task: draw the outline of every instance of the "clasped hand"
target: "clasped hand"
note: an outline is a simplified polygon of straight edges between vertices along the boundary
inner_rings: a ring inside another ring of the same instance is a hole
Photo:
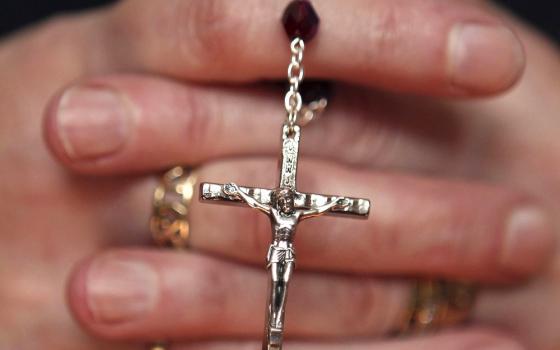
[[[205,206],[192,201],[190,250],[183,252],[159,250],[152,245],[148,229],[151,196],[160,171],[177,164],[198,166],[199,178],[269,186],[275,178],[279,130],[285,116],[279,90],[262,80],[284,80],[287,44],[279,19],[286,1],[230,0],[128,0],[107,8],[53,19],[4,39],[0,46],[0,196],[0,349],[141,349],[145,343],[168,338],[177,349],[259,349],[267,274],[260,267],[270,239],[268,219],[255,212]],[[299,180],[300,190],[344,193],[373,199],[372,215],[368,221],[322,219],[302,224],[297,236],[298,268],[287,316],[289,349],[411,350],[416,349],[513,349],[554,350],[560,345],[560,270],[556,245],[560,204],[560,58],[559,50],[543,36],[500,9],[480,1],[394,0],[314,1],[323,23],[317,39],[306,48],[306,76],[332,80],[335,84],[331,103],[321,118],[306,126]],[[429,276],[476,282],[481,289],[471,325],[398,341],[383,337],[399,328],[408,306],[412,278]]]

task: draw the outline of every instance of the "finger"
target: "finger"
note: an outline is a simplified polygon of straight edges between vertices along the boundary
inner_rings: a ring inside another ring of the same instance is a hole
[[[107,174],[159,169],[177,164],[196,164],[210,159],[251,154],[260,155],[276,155],[280,144],[280,129],[286,115],[276,90],[215,88],[181,84],[162,79],[136,75],[121,75],[96,78],[71,87],[53,99],[46,113],[45,132],[47,141],[56,157],[69,167],[84,173]],[[457,140],[468,126],[468,121],[458,121],[448,116],[448,108],[439,109],[417,100],[397,99],[374,94],[364,89],[342,86],[336,89],[331,108],[315,123],[305,127],[302,154],[337,160],[349,164],[445,173],[462,173],[472,165],[472,142]]]
[[[304,269],[391,275],[427,274],[492,282],[508,282],[538,271],[549,261],[554,249],[554,232],[549,223],[550,217],[545,214],[539,204],[515,191],[467,183],[413,177],[345,168],[334,164],[307,159],[300,165],[299,178],[301,191],[335,194],[368,198],[373,202],[372,212],[368,221],[337,218],[320,218],[302,223],[298,229],[296,240],[299,268]],[[194,249],[259,265],[263,263],[270,240],[270,227],[266,216],[249,209],[206,204],[194,200],[190,205],[188,220],[191,226],[190,245]],[[99,200],[97,204],[105,213],[110,210],[112,220],[85,228],[89,231],[108,232],[97,236],[136,236],[135,241],[148,240],[147,219],[150,215],[149,204],[156,182],[147,180],[130,187],[118,201],[120,210],[114,211],[117,195],[106,196],[105,205]],[[223,161],[208,164],[196,169],[200,181],[228,183],[234,181],[243,185],[272,188],[276,185],[276,159]],[[122,217],[129,218],[123,225]]]
[[[519,40],[499,19],[470,2],[414,1],[381,0],[377,1],[354,0],[346,1],[315,2],[322,23],[318,38],[308,46],[306,64],[309,75],[368,84],[395,90],[443,95],[456,94],[486,94],[501,91],[512,85],[521,74],[524,64],[524,53]],[[287,2],[235,1],[218,0],[206,1],[168,1],[163,4],[136,0],[122,3],[108,18],[109,30],[104,30],[114,65],[206,81],[252,81],[264,78],[277,78],[285,75],[288,41],[282,29],[280,18]]]
[[[547,215],[539,205],[521,193],[485,185],[404,176],[352,169],[326,162],[308,160],[301,162],[299,174],[300,190],[304,192],[338,194],[372,199],[373,205],[369,221],[338,218],[319,218],[300,224],[296,238],[299,267],[308,269],[375,274],[425,274],[497,282],[526,276],[539,270],[549,261],[554,250],[554,231]],[[192,226],[190,243],[193,248],[261,265],[270,241],[270,224],[266,216],[254,210],[245,208],[211,205],[196,201],[191,204],[189,220]],[[224,183],[233,182],[243,185],[270,188],[274,188],[277,175],[276,161],[272,160],[222,161],[197,169],[199,181]]]
[[[69,284],[69,301],[73,312],[83,326],[98,337],[113,340],[149,341],[155,339],[167,339],[173,341],[213,341],[226,338],[243,339],[257,339],[262,335],[263,319],[263,307],[267,290],[267,278],[265,272],[199,255],[147,250],[113,250],[99,255],[83,263],[74,273]],[[409,287],[406,282],[299,273],[292,283],[287,318],[286,338],[327,339],[362,339],[383,335],[400,327],[409,303]],[[486,330],[454,331],[434,338],[386,342],[383,347],[392,345],[396,348],[443,349],[454,343],[453,349],[492,349],[500,344],[513,346],[517,344],[505,336]],[[358,340],[347,345],[358,350],[368,342]],[[228,345],[217,342],[207,348],[226,349]],[[203,344],[196,344],[197,348],[205,348]]]
[[[340,249],[345,246],[343,261],[353,261],[355,265],[341,265],[334,259],[332,267],[320,261],[313,262],[312,266],[327,268],[350,268],[368,272],[412,273],[441,273],[457,276],[495,279],[527,274],[538,269],[549,258],[551,229],[533,227],[518,236],[520,244],[511,243],[508,227],[507,222],[517,222],[521,219],[509,219],[524,204],[519,195],[464,184],[454,185],[445,182],[419,181],[383,176],[379,174],[357,175],[336,166],[319,167],[308,174],[310,181],[324,181],[312,190],[337,192],[369,197],[385,206],[383,215],[364,223],[341,223],[336,234],[331,237],[331,254],[337,256]],[[252,105],[272,103],[238,93],[232,96],[235,101],[247,99],[243,102],[227,102],[228,94],[211,95],[207,89],[184,95],[177,93],[178,85],[156,80],[135,84],[139,77],[129,79],[116,79],[120,91],[130,91],[125,95],[117,94],[116,98],[133,111],[129,116],[135,130],[113,155],[82,162],[71,161],[68,155],[84,153],[83,148],[108,146],[112,141],[95,136],[96,131],[107,136],[119,128],[101,123],[99,128],[85,126],[78,134],[78,147],[65,145],[69,138],[57,131],[61,112],[51,112],[47,118],[47,136],[54,151],[67,163],[76,168],[90,172],[115,171],[137,167],[160,168],[169,164],[199,163],[209,158],[248,154],[276,154],[278,147],[278,135],[281,118],[269,124],[266,117],[248,113]],[[223,225],[206,225],[193,214],[193,225],[200,226],[203,238],[216,237],[198,243],[198,248],[231,255],[237,249],[230,249],[239,236],[231,234],[232,240],[222,239],[222,230],[240,225],[236,231],[240,234],[248,230],[234,212],[229,212],[230,222],[221,221]],[[316,142],[317,155],[330,156],[326,153],[331,144],[336,159],[345,159],[339,142],[324,143],[325,132],[337,125],[336,133],[343,133],[350,143],[347,147],[365,155],[370,149],[361,137],[356,141],[355,129],[341,124],[330,124],[325,130],[316,129],[313,136],[311,125],[304,141]],[[92,118],[94,125],[99,120],[117,120],[112,108],[104,117],[89,107],[92,101],[102,104],[101,111],[115,97],[106,89],[86,96],[83,106],[72,113],[77,120]],[[180,98],[195,101],[201,108],[215,108],[220,102],[224,111],[210,112],[221,125],[216,125],[196,106],[187,125],[179,125]],[[241,242],[246,242],[253,253],[245,258],[260,262],[268,240],[267,235],[253,227]],[[236,175],[231,169],[239,169],[239,164],[233,164],[203,178],[210,180],[220,180],[220,172],[240,177],[231,179],[222,179],[225,183],[235,180],[242,184],[252,184],[256,179],[254,169]],[[354,241],[346,245],[337,243],[348,232],[362,232],[365,247],[376,250],[376,254],[363,253],[360,259],[356,258]],[[261,185],[274,186],[276,165],[264,165],[257,174],[267,174]],[[255,213],[249,213],[252,221],[267,228],[264,218],[256,219]],[[401,216],[403,203],[412,203],[405,219]],[[388,199],[379,198],[381,188],[385,188],[390,195]],[[168,106],[175,106],[172,117],[164,117]],[[308,251],[325,250],[323,246],[315,244],[310,246]],[[207,218],[211,209],[205,209],[199,217]],[[311,223],[308,227],[327,228],[318,223]],[[399,191],[407,182],[410,188],[407,192]],[[266,115],[267,108],[257,107],[257,111]],[[318,179],[314,174],[330,174]],[[59,105],[68,104],[64,96]],[[533,219],[520,221],[539,221],[534,214]],[[325,232],[334,232],[330,225]],[[218,227],[212,236],[211,227]],[[347,184],[342,184],[340,179],[347,179]],[[156,94],[167,89],[172,92]],[[195,213],[198,204],[192,204]],[[137,108],[141,100],[144,107]],[[393,253],[400,258],[393,260]]]
[[[255,338],[260,337],[264,323],[264,310],[267,288],[267,277],[264,271],[198,255],[146,250],[114,250],[99,255],[83,263],[75,272],[69,284],[69,303],[77,319],[86,329],[103,338],[125,340],[148,340],[161,339],[204,340],[228,337],[240,337]],[[372,335],[385,333],[399,326],[406,310],[409,290],[404,283],[337,276],[299,274],[293,281],[290,291],[290,303],[287,315],[287,331],[290,337],[338,337],[356,335]]]
[[[299,350],[338,350],[342,349],[349,350],[431,350],[435,349],[442,350],[521,350],[525,348],[511,337],[498,332],[481,329],[470,329],[463,331],[446,331],[439,334],[428,336],[398,340],[380,340],[375,342],[360,340],[359,341],[319,343],[305,342],[289,342],[286,344],[290,349]],[[246,350],[256,350],[261,349],[261,344],[256,342],[223,342],[199,343],[194,345],[174,346],[170,350],[237,350],[241,349]]]
[[[96,79],[85,84],[69,88],[53,100],[47,111],[44,130],[47,141],[54,154],[65,163],[78,170],[86,172],[111,172],[160,169],[169,165],[170,159],[166,159],[172,152],[173,162],[182,154],[187,154],[181,163],[198,163],[211,158],[250,153],[255,153],[260,146],[265,154],[277,143],[269,141],[270,136],[278,134],[282,121],[282,113],[277,113],[279,118],[260,116],[259,120],[253,120],[256,114],[248,112],[250,107],[262,112],[273,105],[272,99],[265,97],[260,101],[258,92],[238,89],[218,89],[183,85],[160,79],[137,76],[119,76],[112,79]],[[247,130],[253,128],[258,131],[252,137],[247,137]]]

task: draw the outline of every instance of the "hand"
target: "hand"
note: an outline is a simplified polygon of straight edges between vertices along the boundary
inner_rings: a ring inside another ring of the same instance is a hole
[[[517,39],[504,29],[483,36],[488,42],[475,41],[475,47],[459,46],[458,33],[476,35],[476,27],[451,31],[452,25],[464,22],[490,23],[501,29],[494,14],[469,2],[410,2],[378,1],[373,12],[368,1],[317,3],[320,15],[335,26],[323,26],[320,35],[326,38],[308,47],[306,62],[310,74],[360,84],[365,87],[340,86],[334,108],[321,121],[305,130],[306,155],[324,158],[322,162],[310,161],[300,177],[323,190],[351,191],[383,203],[369,222],[349,222],[333,227],[318,221],[301,228],[300,268],[309,270],[294,287],[288,323],[299,337],[367,336],[393,329],[406,302],[408,283],[368,277],[374,273],[399,275],[426,274],[503,284],[540,274],[527,286],[482,294],[476,313],[478,323],[508,327],[510,333],[501,335],[486,327],[401,342],[353,344],[354,349],[399,349],[476,347],[483,343],[514,349],[521,347],[509,334],[520,338],[533,349],[549,350],[558,344],[553,327],[558,305],[557,256],[551,265],[553,228],[535,228],[542,203],[558,209],[560,200],[554,160],[558,157],[554,113],[558,108],[558,53],[546,41],[518,25],[529,56],[529,68],[517,90],[499,99],[470,102],[379,95],[367,89],[373,87],[437,96],[490,94],[505,90],[521,76],[524,60]],[[234,1],[127,1],[114,8],[74,18],[60,19],[8,41],[0,48],[4,87],[1,138],[7,148],[0,155],[4,170],[2,238],[3,296],[1,321],[10,336],[0,335],[0,344],[10,349],[107,349],[111,346],[81,335],[70,320],[63,305],[64,278],[73,264],[83,256],[115,245],[148,243],[145,229],[154,177],[142,174],[180,163],[202,165],[199,178],[269,182],[275,175],[274,159],[282,113],[276,94],[262,87],[234,88],[202,87],[194,81],[233,82],[282,77],[286,62],[281,30],[274,24],[285,3],[259,3],[258,13],[237,10]],[[199,251],[260,264],[267,245],[266,221],[250,212],[242,220],[238,210],[208,208],[195,203],[191,211],[193,253],[181,254],[134,249],[103,252],[78,266],[70,282],[70,305],[85,328],[101,339],[147,341],[162,337],[180,340],[260,336],[265,275],[247,267],[195,253]],[[85,75],[119,70],[145,72],[149,75],[104,76],[82,82],[52,101],[47,117],[45,133],[54,154],[65,166],[90,177],[70,176],[51,161],[39,139],[40,111],[51,92]],[[349,147],[324,142],[324,135],[334,131]],[[317,270],[352,272],[352,276],[313,274]],[[513,226],[524,230],[505,230],[504,221],[516,212]],[[319,302],[334,295],[332,309],[324,309]],[[230,125],[246,125],[256,131],[249,134]],[[341,30],[352,21],[352,40]],[[507,240],[507,233],[519,233],[516,245]],[[527,127],[527,109],[538,115]],[[182,83],[157,77],[153,73],[182,79]],[[317,180],[317,172],[338,175]],[[311,232],[323,233],[325,239],[316,241]],[[534,97],[535,86],[547,93]],[[346,165],[362,168],[359,172],[346,170]],[[248,159],[215,161],[230,156]],[[340,239],[353,231],[356,239]],[[279,118],[254,118],[266,113]],[[448,52],[460,52],[462,57],[444,55]],[[527,204],[536,210],[520,212]],[[221,217],[209,226],[207,218]],[[343,59],[352,51],[356,60]],[[196,350],[214,347],[196,344]]]
[[[380,335],[397,327],[408,301],[409,283],[370,278],[373,274],[399,276],[428,275],[471,280],[495,286],[497,291],[484,287],[474,314],[479,329],[468,328],[449,338],[444,335],[409,342],[375,345],[399,348],[445,348],[492,346],[519,349],[518,338],[533,349],[549,349],[557,344],[553,330],[547,327],[555,313],[557,291],[554,217],[546,212],[547,206],[558,207],[556,171],[551,168],[557,156],[553,114],[559,108],[552,92],[557,91],[558,53],[549,44],[520,25],[514,24],[527,48],[528,69],[519,86],[505,97],[468,101],[446,100],[443,95],[474,95],[508,87],[520,74],[526,60],[516,38],[503,27],[491,35],[479,34],[490,28],[465,27],[450,33],[449,26],[466,13],[494,21],[494,10],[481,10],[470,2],[445,2],[446,14],[453,13],[453,20],[442,26],[441,7],[430,22],[417,14],[430,8],[425,0],[390,13],[399,17],[384,23],[384,40],[362,64],[346,64],[338,48],[371,49],[359,36],[371,40],[371,16],[352,15],[353,28],[367,28],[352,34],[356,42],[336,41],[347,36],[323,27],[321,34],[324,39],[308,46],[306,61],[310,73],[367,85],[362,87],[339,84],[336,101],[321,121],[305,129],[305,156],[324,159],[318,162],[307,159],[299,180],[318,191],[331,189],[374,199],[374,216],[367,222],[332,223],[318,220],[300,228],[298,247],[299,268],[310,272],[292,294],[288,323],[296,336],[320,338]],[[153,125],[152,116],[158,116],[158,124],[152,128],[159,137],[150,137],[149,147],[158,156],[137,158],[148,144],[137,131],[125,147],[100,163],[68,159],[53,127],[51,146],[68,167],[89,174],[130,172],[157,169],[179,163],[203,163],[201,179],[263,184],[276,177],[277,136],[283,113],[276,97],[257,90],[211,89],[134,76],[97,78],[96,83],[117,90],[139,111],[138,123]],[[250,270],[186,258],[173,260],[136,251],[135,259],[147,262],[155,271],[181,271],[186,264],[198,282],[196,296],[177,296],[175,292],[194,285],[174,278],[171,272],[162,276],[176,285],[151,288],[167,302],[132,320],[125,329],[89,318],[86,295],[75,293],[71,304],[81,322],[97,335],[112,339],[143,339],[163,334],[172,339],[227,337],[260,337],[261,323],[255,318],[239,320],[245,313],[258,315],[264,301],[264,275],[255,276]],[[267,221],[235,209],[218,209],[192,204],[193,249],[259,265],[268,242]],[[261,64],[242,66],[260,58],[253,54],[244,56],[237,45],[228,46],[228,42],[278,42],[282,33],[250,30],[220,43],[224,56],[235,53],[238,78],[252,79],[255,73],[272,78],[285,62],[265,62],[276,48],[266,47]],[[484,50],[462,51],[468,64],[450,67],[470,71],[459,79],[441,75],[442,60],[422,60],[426,51],[437,58],[445,38],[456,48],[459,33],[493,41]],[[238,289],[212,297],[225,303],[214,313],[203,304],[201,295],[222,290],[196,272],[201,264],[214,275],[224,275],[223,286],[243,281]],[[369,91],[370,85],[408,92],[413,91],[440,97],[418,98]],[[346,9],[320,5],[327,22],[341,21]],[[339,279],[312,274],[316,271],[362,274],[362,278]],[[193,77],[184,60],[170,67],[171,75]],[[193,312],[180,322],[167,316],[179,304]],[[281,9],[259,8],[259,20],[271,18],[258,27],[263,29]],[[70,282],[74,289],[84,288],[83,277],[89,274],[89,263]],[[241,20],[225,6],[221,27]],[[550,314],[531,312],[535,301],[545,304]],[[319,302],[334,295],[340,296],[328,310]],[[535,103],[534,86],[548,92]],[[378,2],[375,13],[379,15],[381,3],[395,11],[395,2]],[[527,127],[527,108],[539,112]],[[405,30],[420,26],[439,26],[436,30]],[[204,130],[185,138],[179,130]],[[326,134],[346,143],[325,142]],[[430,41],[422,41],[421,33],[430,33]],[[496,334],[493,327],[507,330],[505,335]],[[215,161],[230,156],[244,160]],[[422,24],[406,17],[413,12]],[[256,119],[266,113],[279,118]],[[212,68],[219,68],[219,58],[212,60]],[[226,316],[222,311],[224,304],[232,309]],[[418,81],[418,71],[430,77]],[[147,98],[159,99],[159,104],[145,102]],[[207,224],[214,214],[221,220]],[[224,71],[217,69],[211,72],[215,77]],[[516,286],[527,278],[532,283]],[[219,321],[223,328],[209,327]],[[247,129],[228,127],[243,124]],[[232,79],[226,73],[218,79]],[[56,112],[48,120],[57,121]],[[387,73],[394,79],[381,79]],[[159,66],[148,60],[148,67]],[[119,250],[112,257],[123,257]]]

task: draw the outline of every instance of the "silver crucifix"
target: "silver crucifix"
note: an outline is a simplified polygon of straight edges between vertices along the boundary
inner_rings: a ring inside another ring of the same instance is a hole
[[[296,257],[293,245],[293,241],[297,225],[302,220],[322,215],[343,215],[366,219],[369,215],[370,207],[370,200],[355,198],[315,194],[301,193],[296,191],[296,181],[300,136],[300,127],[296,125],[290,126],[284,125],[282,132],[282,149],[279,187],[275,189],[270,189],[247,187],[241,187],[233,183],[227,184],[201,183],[200,200],[215,202],[245,204],[266,214],[270,218],[272,231],[272,242],[267,253],[267,267],[270,271],[271,278],[266,327],[266,338],[263,344],[263,350],[282,350],[285,308],[288,286],[292,272],[295,266]]]

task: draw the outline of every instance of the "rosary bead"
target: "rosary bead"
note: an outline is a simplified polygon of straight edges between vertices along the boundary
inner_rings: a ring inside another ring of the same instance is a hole
[[[306,0],[293,0],[287,7],[282,18],[283,25],[288,37],[292,40],[298,37],[306,42],[307,42],[314,38],[317,33],[320,21],[320,20],[311,3]]]

